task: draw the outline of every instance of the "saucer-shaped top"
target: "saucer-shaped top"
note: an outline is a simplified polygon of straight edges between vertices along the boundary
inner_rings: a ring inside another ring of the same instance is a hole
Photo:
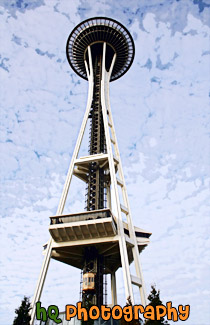
[[[86,53],[88,46],[98,43],[105,42],[111,47],[116,54],[116,59],[115,63],[110,80],[112,81],[117,79],[127,72],[133,62],[135,50],[134,43],[132,37],[127,29],[120,23],[115,20],[110,18],[100,17],[96,17],[85,20],[75,27],[69,36],[67,41],[66,52],[68,61],[73,70],[81,77],[87,80],[87,76],[84,61]]]

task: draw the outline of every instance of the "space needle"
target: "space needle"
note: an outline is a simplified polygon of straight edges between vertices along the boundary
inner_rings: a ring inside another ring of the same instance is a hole
[[[133,285],[137,286],[140,292],[141,304],[145,306],[147,301],[146,293],[139,255],[148,244],[151,233],[133,225],[131,213],[115,130],[111,110],[109,96],[109,83],[123,76],[129,69],[134,59],[135,49],[132,37],[128,30],[120,23],[113,19],[104,17],[96,17],[85,20],[75,27],[68,37],[66,48],[67,59],[74,72],[89,83],[88,96],[86,110],[74,150],[56,215],[50,217],[50,224],[49,228],[50,238],[44,250],[45,255],[32,304],[31,325],[35,318],[35,303],[40,299],[51,258],[75,267],[82,272],[81,289],[81,300],[84,305],[86,300],[99,307],[107,304],[107,285],[106,276],[110,275],[112,306],[117,305],[116,271],[121,267],[123,272],[125,295],[125,301],[129,296],[132,303],[135,304],[133,289]],[[85,209],[80,212],[64,215],[63,212],[73,176],[85,183],[86,191],[84,199]],[[88,155],[80,157],[80,148],[87,127],[89,127],[89,140]],[[130,266],[133,261],[135,272],[132,273]]]

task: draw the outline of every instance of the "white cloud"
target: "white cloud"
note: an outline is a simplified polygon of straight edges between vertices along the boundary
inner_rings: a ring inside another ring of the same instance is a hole
[[[125,1],[115,2],[91,1],[58,1],[51,0],[44,5],[35,0],[34,10],[15,8],[16,18],[13,9],[1,3],[1,50],[0,67],[1,89],[1,169],[3,190],[1,194],[1,210],[2,272],[4,281],[2,287],[3,302],[0,313],[1,323],[5,325],[11,324],[15,310],[24,295],[33,295],[42,260],[41,247],[48,239],[49,216],[55,214],[85,108],[88,84],[73,73],[66,60],[65,47],[67,37],[77,23],[91,16],[108,15],[124,23],[135,37],[136,53],[134,63],[124,78],[110,84],[111,102],[134,222],[139,226],[153,232],[150,245],[143,253],[141,259],[147,290],[154,281],[160,289],[163,301],[172,300],[174,305],[190,303],[192,312],[187,325],[207,324],[210,316],[207,302],[209,281],[208,273],[209,263],[207,252],[210,244],[208,227],[209,205],[208,201],[210,176],[209,165],[210,154],[208,133],[209,129],[209,47],[208,36],[210,32],[206,18],[209,7],[199,13],[199,6],[190,1],[166,3],[161,6],[154,0],[149,7],[148,1],[133,1],[130,5]],[[57,303],[62,307],[67,303],[75,303],[79,298],[79,272],[53,260],[42,298],[44,304]],[[84,188],[74,181],[71,194],[68,198],[66,211],[78,211],[84,208]],[[123,302],[123,281],[119,272],[120,301]],[[60,288],[54,296],[54,288]]]

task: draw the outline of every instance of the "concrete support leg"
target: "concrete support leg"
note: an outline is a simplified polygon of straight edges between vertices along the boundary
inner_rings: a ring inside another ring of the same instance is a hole
[[[31,312],[31,318],[30,325],[32,325],[34,324],[35,316],[35,309],[36,301],[37,303],[40,299],[45,281],[49,265],[50,261],[52,248],[51,247],[52,243],[52,239],[50,239],[48,243],[48,245],[44,260],[42,266],[42,268],[40,274],[35,292],[35,293],[31,306],[32,307]]]
[[[116,277],[115,273],[112,273],[111,276],[111,286],[112,302],[112,306],[117,305],[117,296],[116,281]]]

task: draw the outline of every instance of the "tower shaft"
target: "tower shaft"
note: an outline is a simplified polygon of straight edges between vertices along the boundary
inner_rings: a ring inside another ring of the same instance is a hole
[[[101,99],[101,86],[102,64],[102,53],[98,53],[93,59],[92,65],[93,67],[93,77],[94,81],[93,94],[93,98],[89,117],[91,120],[90,124],[89,153],[91,155],[105,153],[106,149],[106,145],[102,110]],[[82,292],[82,296],[83,306],[88,301],[95,305],[99,306],[103,305],[103,289],[104,285],[103,281],[104,267],[104,260],[103,256],[99,255],[97,250],[94,246],[85,248],[84,261],[83,274],[94,272],[95,290],[85,291]],[[104,177],[105,172],[104,167],[101,168],[97,162],[91,162],[89,165],[89,171],[88,175],[86,208],[88,212],[105,208],[104,207],[105,194]]]
[[[105,139],[103,117],[102,113],[101,98],[101,90],[102,58],[102,54],[95,55],[95,62],[93,62],[93,70],[94,84],[93,97],[90,114],[89,116],[91,120],[90,135],[89,154],[92,155],[106,152],[106,143]],[[87,211],[102,209],[104,208],[104,197],[105,193],[104,180],[104,168],[100,168],[98,163],[92,162],[89,166],[89,171],[87,191]]]

